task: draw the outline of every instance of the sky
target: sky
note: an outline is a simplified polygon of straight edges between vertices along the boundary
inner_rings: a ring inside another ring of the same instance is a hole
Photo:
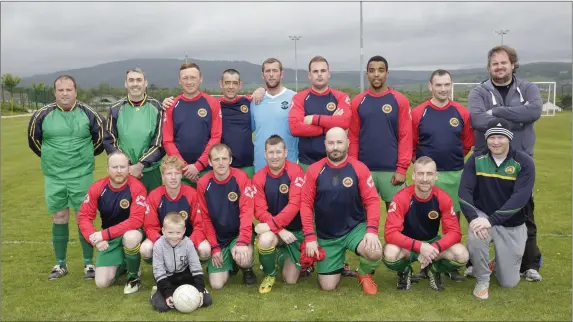
[[[303,70],[312,56],[321,55],[328,59],[331,70],[359,70],[372,55],[382,55],[387,59],[390,69],[426,70],[440,68],[448,69],[485,67],[488,49],[501,43],[501,38],[494,30],[509,29],[503,43],[516,48],[521,63],[540,61],[572,61],[572,3],[510,2],[389,2],[363,2],[363,65],[360,61],[360,3],[242,2],[165,3],[153,2],[89,2],[33,2],[1,2],[1,72],[27,76],[85,67],[114,61],[139,58],[185,58],[186,52],[190,59],[213,60],[245,60],[259,65],[266,57],[277,57],[289,68],[295,68],[295,42],[288,36],[303,36],[296,43],[297,67]]]

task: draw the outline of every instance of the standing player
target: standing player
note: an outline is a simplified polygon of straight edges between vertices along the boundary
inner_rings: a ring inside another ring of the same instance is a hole
[[[277,256],[279,265],[282,269],[282,275],[287,284],[295,284],[300,274],[300,247],[303,240],[302,225],[299,212],[300,208],[300,197],[304,174],[300,165],[286,160],[288,152],[283,139],[277,135],[272,135],[265,143],[265,155],[268,165],[256,173],[252,181],[255,192],[255,218],[261,222],[254,227],[258,235],[257,247],[259,252],[259,260],[263,267],[263,273],[266,275],[259,288],[259,293],[267,293],[271,291],[275,281]]]
[[[78,215],[78,222],[82,235],[100,250],[96,260],[95,283],[98,288],[105,288],[110,286],[126,267],[128,275],[128,280],[124,289],[124,294],[129,294],[137,292],[141,286],[140,275],[140,263],[141,257],[139,251],[142,234],[141,230],[146,212],[146,188],[140,181],[129,175],[129,157],[122,152],[116,151],[108,156],[107,163],[108,176],[97,181],[90,187]],[[100,213],[101,225],[101,230],[97,231],[94,224],[98,211]]]
[[[293,97],[288,119],[291,133],[298,138],[298,153],[299,163],[305,171],[310,164],[314,163],[326,156],[324,141],[326,132],[332,127],[340,127],[345,130],[349,129],[351,118],[350,99],[347,94],[329,87],[328,83],[330,78],[329,64],[325,58],[320,56],[315,56],[310,60],[308,77],[311,84],[311,88],[298,93]]]
[[[165,111],[165,117],[163,129],[163,143],[167,155],[180,157],[185,163],[183,171],[184,177],[183,181],[194,186],[200,176],[205,174],[208,167],[208,152],[211,146],[220,143],[222,126],[220,102],[215,98],[200,91],[200,85],[202,81],[202,77],[199,67],[193,63],[185,63],[180,66],[179,80],[182,90],[182,94],[176,97],[172,106]]]
[[[149,193],[162,184],[161,173],[159,167],[159,162],[165,154],[162,146],[161,129],[162,131],[163,112],[160,102],[146,94],[148,82],[144,73],[141,69],[135,68],[127,71],[125,85],[129,95],[110,106],[107,116],[106,129],[104,140],[104,144],[107,154],[111,154],[119,149],[128,155],[130,159],[129,174],[141,180]]]
[[[252,127],[254,131],[254,159],[255,173],[266,166],[265,153],[265,142],[271,135],[276,134],[282,137],[285,142],[287,150],[292,152],[288,155],[287,160],[294,162],[298,162],[298,138],[294,137],[290,131],[288,119],[291,106],[292,98],[297,93],[280,85],[284,74],[282,64],[277,58],[267,58],[262,65],[262,77],[266,85],[266,92],[261,103],[251,102],[251,109]]]
[[[54,82],[54,94],[57,102],[48,105],[36,111],[31,117],[28,128],[28,141],[30,149],[41,158],[41,167],[44,175],[45,191],[45,198],[48,211],[53,216],[52,234],[56,263],[49,275],[49,280],[57,279],[67,274],[68,270],[66,262],[67,248],[69,237],[69,226],[70,206],[77,213],[88,190],[94,179],[95,157],[103,152],[104,148],[102,144],[105,128],[105,119],[97,112],[85,104],[77,101],[77,90],[75,81],[71,76],[61,75]],[[82,249],[84,264],[84,279],[94,279],[95,271],[93,264],[93,247],[83,238],[78,228],[79,238]]]
[[[517,78],[514,74],[519,66],[516,50],[507,46],[496,46],[488,52],[488,68],[490,79],[477,86],[470,92],[468,100],[472,125],[475,131],[475,150],[487,149],[484,137],[488,122],[495,117],[504,119],[510,123],[511,129],[514,133],[514,138],[511,142],[511,146],[518,151],[522,151],[533,157],[535,141],[534,123],[541,117],[542,107],[542,101],[538,87],[534,84],[522,79]],[[534,203],[533,193],[525,208],[527,232],[528,236],[522,263],[520,270],[522,276],[528,281],[534,282],[543,280],[539,272],[541,262],[541,253],[536,243],[537,229],[534,219]],[[471,267],[466,272],[471,275]]]
[[[385,224],[385,241],[383,262],[389,269],[398,272],[399,280],[396,287],[401,290],[409,290],[411,285],[411,266],[413,262],[419,259],[423,267],[428,268],[428,274],[431,288],[440,291],[444,289],[440,274],[455,271],[466,264],[469,256],[467,249],[460,243],[462,236],[459,224],[456,219],[452,204],[452,200],[446,192],[434,185],[438,177],[437,165],[430,157],[422,156],[415,161],[412,176],[414,183],[398,192],[393,198]],[[443,236],[439,236],[440,222],[442,227]]]
[[[210,255],[210,246],[206,239],[203,229],[201,217],[196,214],[195,208],[197,200],[196,190],[190,186],[181,184],[182,176],[182,171],[184,164],[182,160],[174,156],[170,156],[163,159],[161,166],[162,176],[165,184],[152,191],[148,196],[147,201],[148,207],[144,222],[144,231],[147,238],[142,243],[140,249],[141,257],[150,265],[153,257],[153,245],[162,235],[162,229],[164,220],[167,214],[174,212],[179,213],[185,220],[186,226],[184,236],[189,237],[197,249],[200,258],[207,259]]]
[[[211,246],[211,260],[208,264],[208,269],[210,284],[215,289],[221,289],[226,284],[235,262],[243,271],[243,283],[249,286],[255,285],[257,281],[253,268],[253,234],[252,220],[254,213],[254,202],[253,197],[255,193],[250,184],[250,180],[244,171],[230,167],[232,160],[231,150],[225,144],[216,144],[209,150],[209,163],[214,169],[198,181],[198,202],[197,211],[202,217],[204,231]]]
[[[349,142],[343,129],[336,127],[327,132],[325,141],[327,157],[311,165],[307,170],[303,187],[301,207],[300,211],[306,245],[306,254],[310,257],[319,258],[319,245],[327,256],[316,264],[319,275],[318,281],[323,290],[333,290],[338,286],[343,268],[346,250],[354,251],[360,257],[357,278],[366,294],[377,294],[377,287],[371,276],[383,255],[378,233],[380,214],[380,199],[377,193],[369,169],[361,162],[347,156]]]
[[[493,241],[495,248],[495,271],[496,277],[502,287],[513,288],[521,281],[519,272],[527,238],[527,229],[525,223],[527,219],[527,211],[526,206],[531,197],[535,179],[535,166],[532,158],[524,152],[509,146],[513,136],[510,122],[500,118],[495,118],[488,123],[485,135],[488,149],[477,151],[466,161],[460,184],[459,197],[462,210],[469,224],[468,233],[468,248],[473,266],[473,273],[477,281],[472,295],[482,299],[487,299],[489,294],[489,282],[491,273],[489,269],[489,245]]]
[[[452,83],[451,75],[447,70],[438,69],[431,74],[428,87],[433,97],[412,110],[413,152],[414,160],[424,156],[430,157],[436,163],[439,174],[436,178],[435,185],[445,191],[451,197],[458,221],[460,220],[460,208],[457,195],[462,171],[464,164],[464,158],[469,152],[474,143],[474,135],[471,126],[469,111],[462,105],[449,99]],[[464,277],[455,271],[445,273],[453,280],[462,281]],[[426,277],[427,270],[421,273],[420,277]]]
[[[349,156],[356,158],[365,164],[372,173],[373,179],[381,198],[385,201],[387,210],[395,193],[405,187],[406,173],[412,159],[412,124],[410,112],[410,105],[408,99],[403,95],[387,85],[386,80],[389,74],[387,60],[380,56],[375,56],[369,59],[367,66],[367,76],[370,83],[370,88],[353,99],[351,104],[353,113],[348,136],[350,141]]]

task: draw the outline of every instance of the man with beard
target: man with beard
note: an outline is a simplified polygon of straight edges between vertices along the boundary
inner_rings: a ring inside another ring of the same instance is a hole
[[[128,280],[124,288],[124,294],[129,294],[137,292],[141,286],[140,275],[140,263],[141,257],[139,251],[142,234],[141,228],[143,223],[147,206],[146,201],[147,194],[145,187],[140,181],[129,175],[129,157],[121,151],[116,151],[107,156],[107,176],[95,182],[89,189],[78,215],[78,224],[84,238],[94,245],[99,251],[96,261],[95,278],[95,283],[98,288],[108,288],[127,268]],[[101,225],[101,230],[97,231],[94,224],[98,211],[100,213]]]
[[[535,141],[534,123],[541,117],[542,109],[542,101],[538,87],[534,84],[518,78],[514,75],[519,66],[517,54],[513,48],[506,46],[496,46],[488,52],[488,70],[491,78],[476,87],[469,94],[468,103],[471,115],[471,121],[475,134],[475,151],[487,149],[484,133],[487,128],[488,122],[495,118],[501,118],[509,122],[510,130],[515,134],[510,146],[514,149],[524,152],[533,158]],[[522,263],[520,270],[522,276],[528,281],[534,282],[542,279],[539,273],[541,258],[541,253],[536,243],[537,229],[534,219],[534,203],[532,190],[530,199],[525,207],[527,232],[528,236]],[[467,276],[472,274],[471,267],[466,270]]]
[[[103,152],[104,148],[102,143],[105,130],[105,119],[97,112],[87,105],[77,101],[77,91],[75,79],[68,75],[62,75],[55,79],[53,86],[56,101],[37,110],[30,119],[28,130],[28,141],[30,149],[40,158],[42,172],[44,176],[46,206],[53,219],[52,230],[52,235],[56,264],[51,270],[48,279],[53,280],[67,275],[68,269],[66,262],[69,234],[69,224],[70,208],[74,208],[76,216],[89,187],[93,182],[95,163],[95,157]],[[93,279],[95,275],[93,263],[93,247],[83,237],[78,229],[84,264],[84,279]]]
[[[422,156],[415,161],[412,176],[414,183],[398,192],[393,198],[385,224],[385,229],[384,264],[390,269],[398,273],[399,279],[396,287],[400,290],[409,290],[411,286],[411,266],[414,261],[419,260],[428,273],[430,289],[440,291],[444,290],[440,274],[456,271],[468,261],[468,250],[460,243],[462,235],[452,204],[452,200],[446,192],[434,185],[440,174],[437,170],[436,164],[430,157]],[[439,236],[440,222],[443,236]]]
[[[185,231],[184,236],[189,237],[197,249],[197,253],[202,260],[206,260],[210,255],[210,246],[203,231],[203,225],[200,216],[196,214],[195,208],[197,200],[196,190],[190,186],[181,184],[182,177],[183,161],[175,156],[169,156],[163,159],[161,166],[162,178],[165,184],[152,191],[148,196],[147,200],[148,208],[144,222],[144,231],[147,238],[141,243],[140,252],[143,260],[150,265],[153,257],[153,248],[154,244],[162,235],[162,230],[164,219],[169,213],[174,212],[181,214],[185,221]]]
[[[370,88],[356,96],[352,101],[351,105],[353,114],[348,135],[350,141],[349,156],[356,158],[365,164],[371,172],[377,189],[388,210],[389,205],[395,193],[405,187],[406,173],[412,160],[412,125],[409,102],[406,97],[386,84],[386,80],[389,74],[387,60],[380,56],[374,56],[367,62],[367,76],[370,83]]]
[[[380,215],[380,199],[376,191],[370,171],[363,163],[347,155],[349,143],[345,132],[342,128],[334,127],[327,132],[325,142],[327,157],[311,165],[308,169],[304,180],[300,213],[306,245],[305,250],[307,256],[319,259],[317,266],[319,285],[324,290],[331,291],[337,288],[340,280],[345,258],[345,251],[349,250],[360,256],[360,263],[356,277],[365,293],[373,295],[377,293],[377,286],[371,277],[383,254],[378,234]],[[319,245],[324,251],[325,257],[320,261]]]
[[[161,133],[163,118],[163,112],[160,102],[146,94],[148,83],[146,76],[142,70],[138,68],[127,70],[125,85],[129,95],[110,106],[107,116],[106,129],[103,143],[108,155],[120,149],[130,157],[129,173],[144,184],[148,192],[150,192],[161,185],[162,181],[159,163],[165,154],[162,145]]]
[[[289,125],[288,118],[292,103],[292,99],[296,92],[286,88],[281,85],[281,80],[284,76],[282,63],[277,58],[267,58],[262,65],[262,78],[265,82],[266,86],[266,92],[261,103],[251,102],[251,111],[252,127],[254,131],[254,159],[255,173],[266,166],[265,153],[265,142],[273,134],[279,135],[285,142],[286,147],[289,152],[287,159],[292,162],[298,162],[298,138],[292,135]]]
[[[412,110],[413,151],[414,159],[426,156],[431,158],[435,163],[440,176],[436,176],[435,185],[447,193],[452,200],[459,224],[460,216],[460,208],[457,196],[461,174],[464,164],[464,158],[470,151],[474,143],[474,134],[471,126],[469,111],[462,105],[449,99],[452,83],[451,75],[447,70],[438,69],[431,74],[428,87],[433,97]],[[456,271],[445,272],[453,280],[460,281],[464,278]],[[418,277],[427,277],[427,269]]]
[[[531,197],[535,179],[535,166],[532,158],[523,151],[509,146],[514,136],[510,129],[511,123],[505,119],[494,118],[487,124],[485,136],[487,146],[486,150],[478,150],[467,160],[462,175],[459,192],[460,205],[469,225],[468,232],[468,248],[477,282],[472,294],[479,299],[487,299],[489,294],[490,271],[488,267],[490,247],[492,241],[495,248],[495,275],[502,288],[514,288],[520,281],[520,268],[527,238],[526,220],[527,212],[526,206]]]

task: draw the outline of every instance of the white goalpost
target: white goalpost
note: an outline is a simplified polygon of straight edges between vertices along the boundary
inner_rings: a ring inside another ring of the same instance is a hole
[[[537,85],[540,91],[543,105],[542,112],[541,116],[554,116],[558,108],[556,105],[556,82],[531,82]],[[455,100],[467,106],[467,98],[472,88],[480,84],[481,83],[453,83],[450,96],[452,100]]]

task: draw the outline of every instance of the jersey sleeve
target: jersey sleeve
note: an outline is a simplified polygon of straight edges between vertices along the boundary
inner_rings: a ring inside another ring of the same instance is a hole
[[[308,92],[309,91],[304,91],[294,95],[292,99],[291,108],[289,112],[288,119],[289,127],[291,132],[293,136],[308,137],[320,136],[325,133],[324,129],[322,127],[314,125],[304,123],[305,112],[304,107],[304,99]]]
[[[364,95],[357,95],[351,102],[351,121],[348,133],[349,145],[348,151],[348,155],[353,158],[358,159],[359,149],[359,144],[360,126],[361,128],[360,119],[358,113],[358,107]]]
[[[44,118],[50,111],[48,107],[45,107],[36,111],[35,111],[30,119],[28,127],[28,143],[30,148],[37,156],[41,157],[41,149],[43,136],[43,132],[42,127]]]
[[[106,229],[101,233],[104,240],[110,240],[123,235],[128,231],[138,229],[143,225],[147,204],[146,202],[147,194],[145,186],[139,181],[134,179],[129,182],[132,201],[130,208],[130,213],[129,218],[118,224]]]
[[[438,191],[436,194],[440,206],[442,230],[443,235],[441,239],[433,243],[432,246],[442,252],[461,241],[462,236],[460,227],[453,206],[452,198],[446,193],[442,191]]]
[[[338,103],[337,110],[341,111],[331,116],[325,115],[314,115],[312,123],[314,125],[320,126],[326,130],[336,127],[342,127],[345,131],[349,129],[351,120],[352,112],[350,108],[350,99],[348,95],[342,92],[333,90],[333,93],[336,98]]]
[[[100,181],[99,181],[91,185],[81,206],[80,207],[77,219],[79,229],[86,241],[89,241],[89,236],[96,232],[96,229],[93,222],[96,218],[98,209],[98,201],[101,191],[101,185]]]
[[[160,102],[152,98],[148,100],[150,104],[157,109],[158,114],[157,115],[156,126],[153,137],[150,142],[150,146],[148,150],[144,153],[138,161],[148,167],[148,166],[161,160],[164,156],[165,152],[162,146],[162,127],[164,116],[164,111],[162,107]]]
[[[205,198],[205,187],[208,182],[208,177],[203,177],[198,181],[197,186],[197,204],[196,208],[197,216],[200,216],[203,224],[203,231],[205,234],[206,238],[211,246],[211,255],[221,251],[221,247],[218,243],[216,233],[210,216]]]
[[[412,122],[410,104],[407,98],[401,95],[400,94],[398,101],[399,108],[398,135],[398,159],[396,172],[403,174],[406,174],[408,168],[409,168],[412,158]]]
[[[117,103],[112,105],[109,109],[107,114],[106,123],[106,130],[104,134],[104,139],[103,143],[105,150],[108,155],[120,149],[118,143],[118,137],[117,122],[119,111],[122,105],[120,101]]]
[[[380,198],[369,170],[364,164],[356,160],[352,160],[352,165],[356,172],[358,177],[358,185],[362,201],[366,210],[366,222],[367,226],[366,231],[378,235],[378,230],[380,219]]]
[[[301,191],[303,183],[304,172],[300,166],[297,168],[293,167],[291,168],[287,168],[287,173],[290,179],[289,194],[288,203],[275,217],[271,217],[271,222],[269,222],[269,226],[275,235],[279,232],[293,220],[300,211],[301,203]]]
[[[314,205],[316,194],[316,181],[319,167],[311,165],[308,169],[303,180],[300,213],[304,237],[306,242],[316,241],[317,238],[314,226]]]
[[[265,190],[265,183],[266,173],[264,169],[254,174],[252,181],[253,188],[255,192],[254,197],[254,205],[255,203],[254,215],[257,220],[262,223],[269,223],[273,216],[268,210],[268,204],[266,199]]]
[[[476,155],[474,154],[469,157],[469,158],[464,165],[464,168],[462,172],[458,194],[459,201],[461,210],[465,217],[468,223],[477,218],[478,218],[477,211],[475,206],[473,197],[475,188],[477,181],[475,165],[475,159]]]
[[[202,217],[197,213],[198,201],[198,195],[196,190],[191,187],[186,191],[185,195],[188,201],[191,210],[191,214],[189,215],[189,219],[191,224],[193,228],[190,238],[193,242],[193,240],[197,241],[201,241],[206,239],[203,226]],[[200,245],[194,245],[197,247]]]
[[[389,208],[386,221],[384,234],[386,243],[395,245],[399,247],[410,251],[419,252],[422,242],[411,238],[402,234],[404,227],[404,222],[406,214],[408,213],[411,195],[404,192],[396,194],[393,198]]]
[[[177,102],[180,98],[180,96],[176,97],[172,106],[171,106],[165,111],[163,123],[162,134],[163,145],[166,152],[168,156],[176,156],[184,162],[184,167],[189,164],[184,160],[174,142],[174,133],[173,110],[176,108]]]
[[[252,224],[253,224],[252,219],[254,215],[254,196],[255,192],[252,187],[248,177],[245,173],[244,175],[236,175],[237,182],[242,193],[240,195],[239,200],[240,222],[239,235],[237,240],[236,245],[248,246],[251,242],[252,235],[253,231]]]
[[[461,137],[463,148],[464,155],[468,154],[475,143],[474,130],[471,125],[470,113],[465,107],[461,106],[455,106],[458,110],[462,117],[464,124],[462,131]]]
[[[204,170],[209,166],[208,159],[208,155],[209,151],[212,146],[221,142],[222,130],[222,115],[220,102],[214,98],[210,97],[208,99],[212,114],[212,123],[210,131],[210,138],[207,143],[205,149],[202,154],[199,158],[194,164],[196,168],[200,171]]]
[[[419,105],[419,106],[413,109],[411,114],[412,118],[412,162],[416,156],[417,150],[417,146],[419,142],[419,124],[423,110],[424,110],[422,105]]]
[[[144,222],[144,230],[146,237],[154,243],[161,237],[161,229],[157,211],[161,199],[161,195],[157,189],[150,193],[147,199],[147,205],[145,217]]]

